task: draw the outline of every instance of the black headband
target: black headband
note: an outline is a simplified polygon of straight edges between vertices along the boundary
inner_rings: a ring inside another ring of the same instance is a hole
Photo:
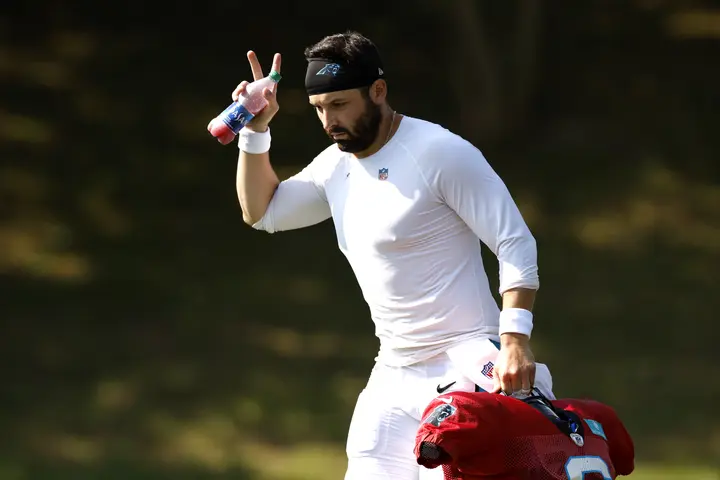
[[[355,63],[351,64],[336,62],[320,58],[310,58],[308,62],[305,81],[305,87],[308,95],[313,95],[357,88],[370,85],[376,80],[384,77],[384,72],[380,65],[372,63]]]

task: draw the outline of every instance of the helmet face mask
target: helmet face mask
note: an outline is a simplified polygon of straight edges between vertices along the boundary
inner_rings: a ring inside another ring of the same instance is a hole
[[[520,399],[539,412],[549,420],[563,433],[571,438],[573,442],[581,446],[584,442],[584,429],[577,415],[569,411],[556,408],[549,399],[542,394],[537,388],[534,388],[530,396]]]

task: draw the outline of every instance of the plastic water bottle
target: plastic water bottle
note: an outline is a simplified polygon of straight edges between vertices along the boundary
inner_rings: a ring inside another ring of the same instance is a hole
[[[271,71],[268,76],[248,84],[244,92],[239,99],[231,104],[220,114],[209,123],[208,130],[211,135],[218,139],[221,144],[225,145],[231,142],[245,125],[259,112],[268,104],[262,93],[265,88],[272,88],[281,80],[281,75],[275,71]]]

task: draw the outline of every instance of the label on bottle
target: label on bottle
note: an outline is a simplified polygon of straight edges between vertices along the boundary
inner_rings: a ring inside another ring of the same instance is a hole
[[[235,102],[227,107],[218,117],[237,135],[240,130],[255,116],[241,104],[239,102]]]

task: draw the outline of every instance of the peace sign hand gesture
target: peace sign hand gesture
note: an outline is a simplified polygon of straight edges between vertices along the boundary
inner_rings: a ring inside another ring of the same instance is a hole
[[[258,132],[262,132],[266,131],[271,120],[279,110],[279,106],[276,97],[277,83],[271,88],[265,88],[263,91],[263,97],[267,100],[268,105],[255,115],[245,128]],[[263,79],[264,75],[256,54],[252,51],[248,51],[247,57],[250,64],[254,80],[258,80]],[[243,95],[250,82],[244,80],[236,88],[232,94],[233,101],[237,101],[240,96]],[[275,53],[271,69],[279,73],[281,69],[281,57],[280,53]]]

